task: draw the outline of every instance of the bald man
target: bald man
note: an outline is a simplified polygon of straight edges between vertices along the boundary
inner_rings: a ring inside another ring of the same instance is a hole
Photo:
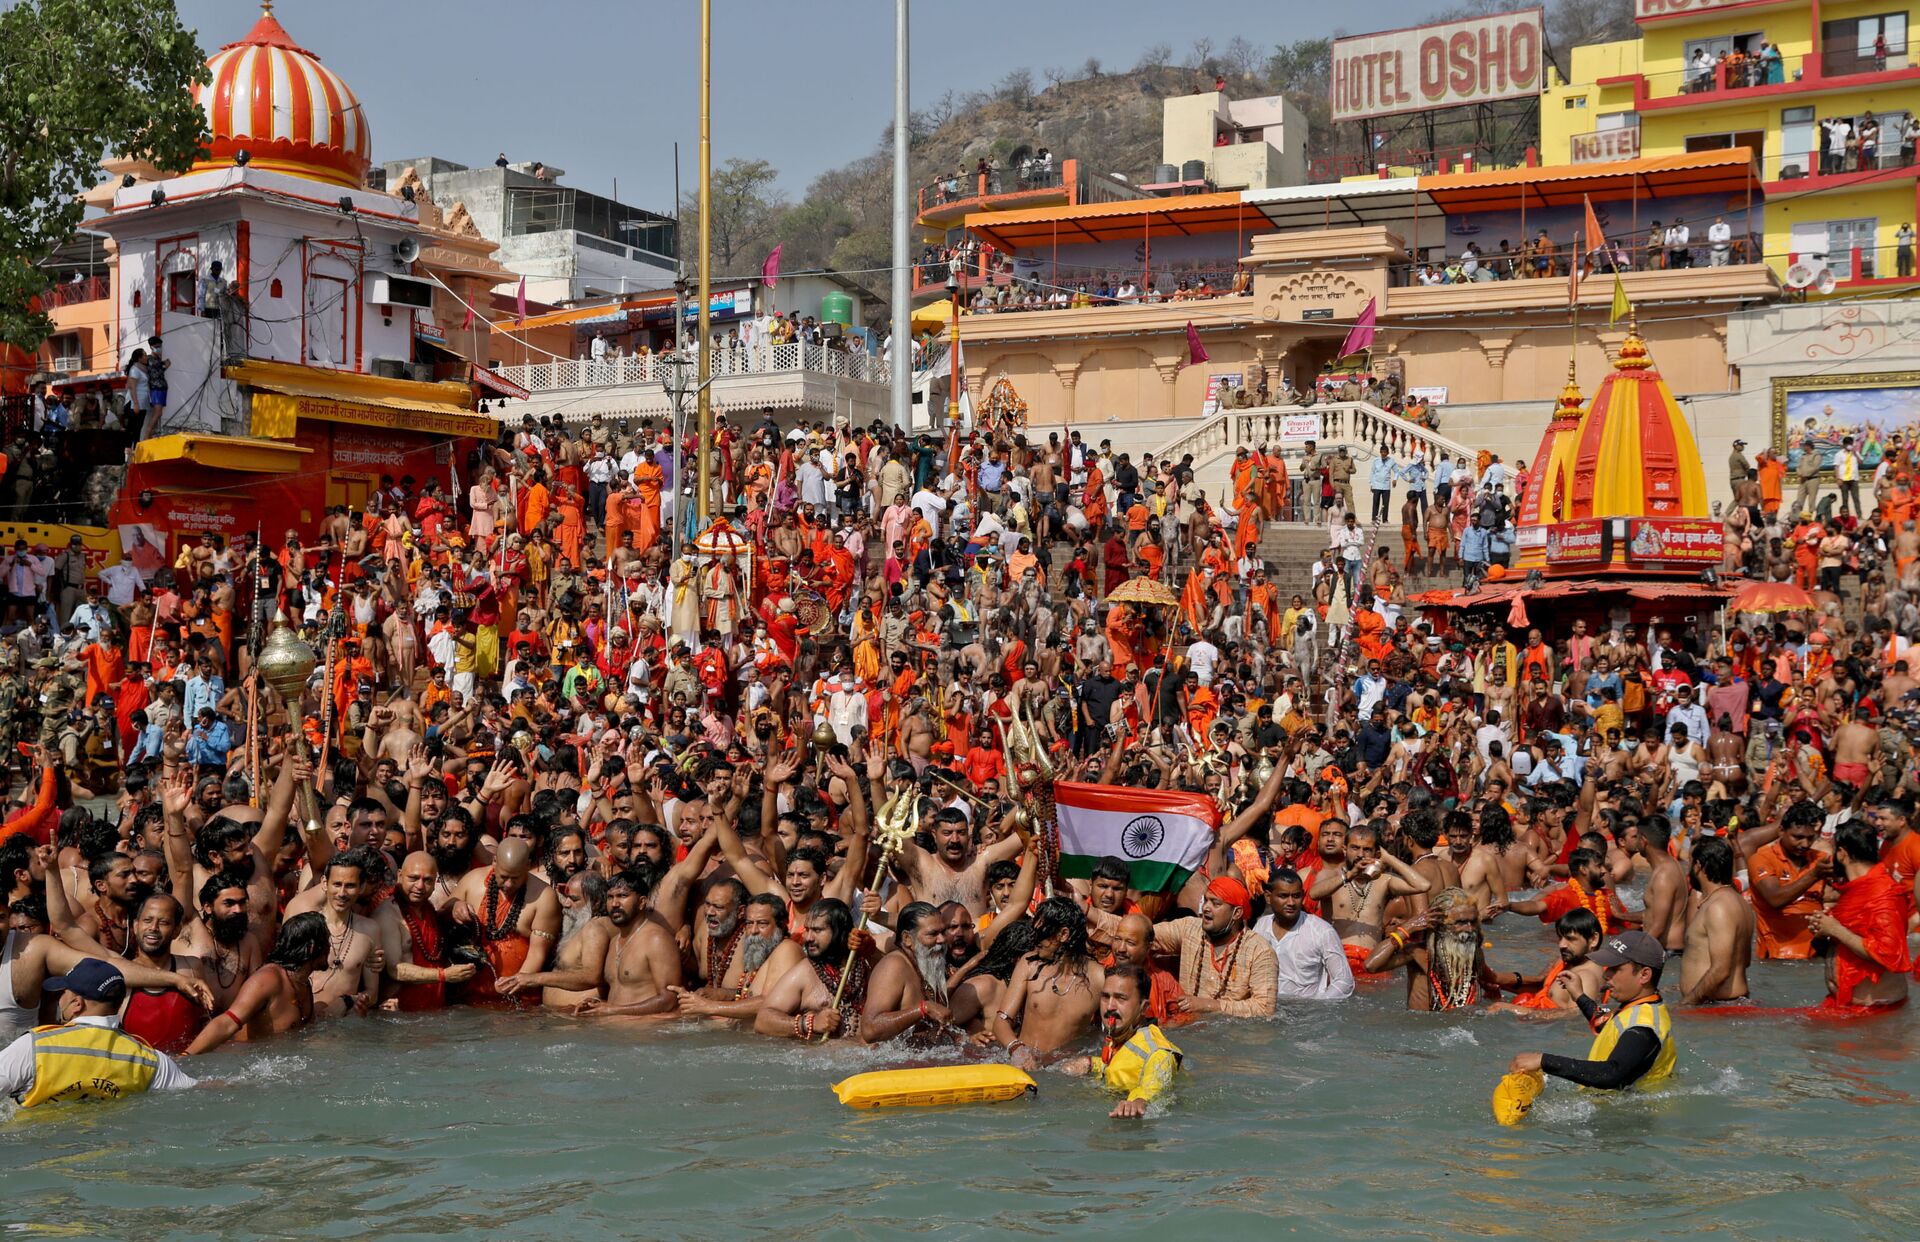
[[[382,1008],[411,1012],[444,1008],[447,985],[467,983],[478,971],[472,963],[451,963],[447,955],[448,915],[434,907],[432,899],[438,887],[439,868],[433,854],[416,850],[402,861],[393,900],[379,904],[373,915],[383,953],[388,994]]]
[[[491,866],[470,870],[456,889],[452,912],[456,921],[473,926],[475,941],[488,960],[466,992],[469,1003],[513,1007],[539,1004],[540,994],[537,990],[498,989],[498,981],[516,975],[537,975],[547,967],[562,925],[562,910],[550,885],[532,875],[532,856],[525,841],[513,837],[500,843]]]

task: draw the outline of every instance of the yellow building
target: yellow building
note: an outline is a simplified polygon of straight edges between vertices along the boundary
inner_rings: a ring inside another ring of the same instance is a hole
[[[1920,198],[1914,151],[1915,109],[1920,109],[1920,68],[1910,50],[1908,29],[1918,6],[1910,0],[1860,0],[1827,4],[1813,0],[1635,0],[1640,38],[1573,49],[1571,82],[1548,87],[1542,99],[1541,153],[1549,165],[1746,147],[1758,163],[1766,201],[1749,220],[1727,220],[1735,239],[1757,235],[1769,263],[1784,277],[1796,262],[1807,269],[1802,278],[1828,270],[1842,293],[1914,282],[1912,228]],[[1711,219],[1687,220],[1693,246],[1700,248]],[[1644,237],[1637,237],[1636,261],[1644,261]]]

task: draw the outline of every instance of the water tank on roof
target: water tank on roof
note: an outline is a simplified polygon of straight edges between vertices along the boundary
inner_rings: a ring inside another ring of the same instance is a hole
[[[821,302],[820,315],[822,323],[837,323],[850,326],[852,322],[853,306],[851,297],[843,292],[834,291],[823,295]]]
[[[1206,161],[1199,159],[1194,159],[1183,162],[1180,179],[1188,182],[1204,180],[1206,175]]]
[[[1169,184],[1177,180],[1179,175],[1179,169],[1174,164],[1164,163],[1156,167],[1154,175],[1154,184]]]

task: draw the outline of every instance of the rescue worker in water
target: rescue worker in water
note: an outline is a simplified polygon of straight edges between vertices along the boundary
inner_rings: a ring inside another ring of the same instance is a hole
[[[121,1029],[119,1012],[128,991],[123,975],[113,964],[96,959],[85,959],[65,975],[48,979],[45,988],[62,992],[59,1009],[63,1024],[39,1027],[19,1037],[0,1052],[0,1090],[28,1108],[51,1101],[116,1100],[148,1091],[190,1088],[199,1084],[167,1055]]]
[[[1107,967],[1098,1007],[1103,1049],[1098,1056],[1070,1058],[1059,1065],[1063,1073],[1099,1076],[1107,1088],[1127,1094],[1109,1114],[1114,1118],[1141,1118],[1148,1104],[1171,1086],[1184,1054],[1145,1013],[1151,984],[1143,968],[1126,962]]]
[[[1665,959],[1665,949],[1653,937],[1636,930],[1626,930],[1609,937],[1587,959],[1604,970],[1613,1012],[1599,1029],[1585,1060],[1541,1052],[1517,1054],[1508,1068],[1511,1075],[1540,1071],[1586,1087],[1611,1090],[1658,1085],[1672,1074],[1677,1057],[1670,1015],[1657,989]],[[1601,1013],[1596,999],[1584,994],[1576,999],[1589,1024]]]

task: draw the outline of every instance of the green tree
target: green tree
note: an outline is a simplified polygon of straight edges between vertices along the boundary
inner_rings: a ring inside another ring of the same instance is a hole
[[[711,195],[714,206],[711,231],[711,252],[715,275],[747,275],[743,265],[757,267],[773,244],[779,219],[789,207],[774,187],[780,173],[767,160],[729,159],[711,174]],[[699,198],[697,189],[684,197],[681,209],[681,243],[689,271],[697,269],[699,245]]]
[[[113,152],[144,160],[168,172],[183,170],[202,148],[207,136],[204,114],[191,99],[190,86],[207,81],[205,58],[192,32],[182,27],[173,0],[24,0],[0,10],[0,339],[30,352],[44,340],[51,326],[46,316],[27,312],[28,302],[49,284],[38,264],[73,234],[85,211],[77,196],[100,180],[100,161]]]

